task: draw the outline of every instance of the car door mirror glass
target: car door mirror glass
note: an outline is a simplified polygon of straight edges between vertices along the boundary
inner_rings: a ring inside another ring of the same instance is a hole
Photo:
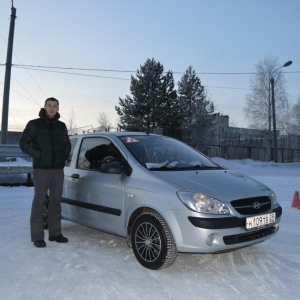
[[[107,156],[103,159],[103,163],[109,163],[114,162],[117,160],[112,156]]]

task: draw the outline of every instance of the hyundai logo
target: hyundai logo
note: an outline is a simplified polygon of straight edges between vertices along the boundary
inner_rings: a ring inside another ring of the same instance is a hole
[[[252,205],[254,209],[260,209],[261,208],[261,204],[258,202],[254,202],[253,205]]]

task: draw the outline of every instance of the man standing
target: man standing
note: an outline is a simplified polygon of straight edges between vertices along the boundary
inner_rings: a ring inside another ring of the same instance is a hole
[[[49,237],[49,241],[55,241],[59,243],[65,243],[69,240],[61,234],[61,198],[63,189],[64,173],[63,169],[67,158],[70,152],[71,146],[66,125],[63,122],[59,121],[60,115],[58,112],[59,108],[59,101],[54,98],[47,98],[44,107],[40,110],[38,119],[30,120],[27,125],[19,142],[21,150],[28,154],[33,158],[34,192],[34,196],[32,204],[30,221],[31,235],[31,240],[36,247],[47,247],[44,240],[43,219],[43,215],[45,207],[45,198],[48,190],[49,192],[48,221]]]

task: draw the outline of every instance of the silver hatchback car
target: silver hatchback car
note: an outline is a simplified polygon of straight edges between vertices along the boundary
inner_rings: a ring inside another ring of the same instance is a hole
[[[178,252],[203,253],[216,253],[249,246],[267,239],[278,231],[282,210],[273,191],[262,183],[241,174],[224,169],[196,150],[177,140],[164,136],[134,132],[108,132],[71,136],[72,151],[65,170],[65,178],[62,202],[62,218],[110,233],[125,237],[140,264],[147,268],[154,270],[171,265],[176,259]]]

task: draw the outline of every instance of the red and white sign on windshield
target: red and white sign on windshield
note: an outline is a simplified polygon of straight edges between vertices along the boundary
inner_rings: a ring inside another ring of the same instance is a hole
[[[130,137],[126,137],[126,143],[130,143],[141,142],[138,140]]]

